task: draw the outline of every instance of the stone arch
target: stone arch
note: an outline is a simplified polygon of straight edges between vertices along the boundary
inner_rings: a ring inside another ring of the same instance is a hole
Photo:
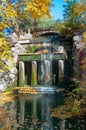
[[[59,33],[58,33],[54,31],[42,31],[42,33],[39,33],[38,37],[40,37],[44,39],[43,45],[42,46],[37,48],[34,52],[35,53],[49,53],[56,52],[56,50],[55,45],[58,44],[59,38]],[[47,45],[44,45],[45,44]],[[50,44],[50,45],[49,46],[49,44]]]
[[[51,35],[55,35],[59,36],[60,35],[59,32],[53,31],[43,31],[38,35],[41,36]]]

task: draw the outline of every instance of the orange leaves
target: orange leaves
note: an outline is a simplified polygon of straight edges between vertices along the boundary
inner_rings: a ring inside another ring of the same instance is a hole
[[[46,15],[50,15],[49,10],[49,8],[50,0],[45,1],[47,0],[40,0],[42,1],[38,0],[30,0],[32,1],[28,2],[27,3],[25,10],[29,11],[31,14],[35,19],[41,17],[46,14]]]
[[[82,0],[76,4],[76,6],[75,10],[76,14],[81,15],[82,15],[82,13],[86,12],[86,5],[85,1],[82,1]]]
[[[2,32],[4,28],[8,27],[7,26],[6,21],[4,21],[0,23],[0,32]]]
[[[5,11],[5,16],[3,16],[12,20],[14,20],[14,19],[17,15],[15,10],[14,9],[13,5],[10,4],[5,8],[4,13]]]
[[[50,4],[50,0],[42,0],[45,4],[46,5],[48,6]]]
[[[86,5],[82,5],[78,4],[77,3],[75,12],[79,15],[81,15],[85,10],[86,12]]]

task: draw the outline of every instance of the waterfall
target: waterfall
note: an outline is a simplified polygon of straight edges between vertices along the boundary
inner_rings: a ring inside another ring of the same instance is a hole
[[[46,60],[45,63],[45,78],[44,76],[45,80],[45,84],[48,85],[50,84],[50,61]]]
[[[63,60],[59,60],[58,62],[59,66],[58,64],[59,70],[59,79],[63,79],[64,75],[64,61]]]
[[[23,61],[19,61],[19,86],[23,86],[24,88],[25,84],[25,65]]]
[[[45,62],[46,57],[43,53],[41,56],[41,85],[44,85],[45,75],[45,65],[44,60]]]
[[[42,61],[41,64],[41,85],[44,85],[44,81],[45,73],[45,68],[44,61]]]
[[[32,66],[31,79],[31,86],[37,86],[37,65],[36,61],[32,61]]]
[[[53,54],[50,54],[49,60],[50,62],[50,85],[52,85],[52,64]]]

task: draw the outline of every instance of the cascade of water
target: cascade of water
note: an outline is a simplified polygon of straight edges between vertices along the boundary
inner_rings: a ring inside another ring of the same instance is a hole
[[[44,85],[45,75],[45,67],[44,60],[46,59],[44,54],[42,54],[41,57],[41,85]]]
[[[36,61],[32,61],[32,67],[31,80],[31,86],[37,86],[37,65]]]
[[[50,83],[50,61],[46,60],[45,63],[45,85],[49,85]]]
[[[59,66],[59,79],[63,79],[64,75],[64,61],[63,60],[59,60],[58,62]]]
[[[42,61],[41,64],[41,85],[44,85],[44,83],[45,71],[44,61]]]
[[[50,85],[52,85],[52,64],[53,54],[50,54],[49,58],[50,64]]]
[[[19,86],[24,86],[25,84],[25,65],[23,61],[19,61]]]

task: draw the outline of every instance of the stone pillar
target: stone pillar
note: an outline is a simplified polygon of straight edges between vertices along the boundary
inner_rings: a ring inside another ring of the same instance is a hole
[[[52,57],[53,59],[53,54],[50,54],[49,60],[50,62],[50,85],[52,85],[52,59],[53,61]]]
[[[23,61],[19,61],[19,85],[20,87],[24,87],[25,85],[25,65]]]
[[[45,78],[44,76],[45,80],[45,85],[49,85],[50,83],[50,61],[46,60],[45,63]]]
[[[59,77],[59,80],[63,80],[64,74],[64,60],[59,60],[58,63]]]
[[[31,86],[37,86],[37,65],[36,61],[32,61],[32,67],[31,80]]]

